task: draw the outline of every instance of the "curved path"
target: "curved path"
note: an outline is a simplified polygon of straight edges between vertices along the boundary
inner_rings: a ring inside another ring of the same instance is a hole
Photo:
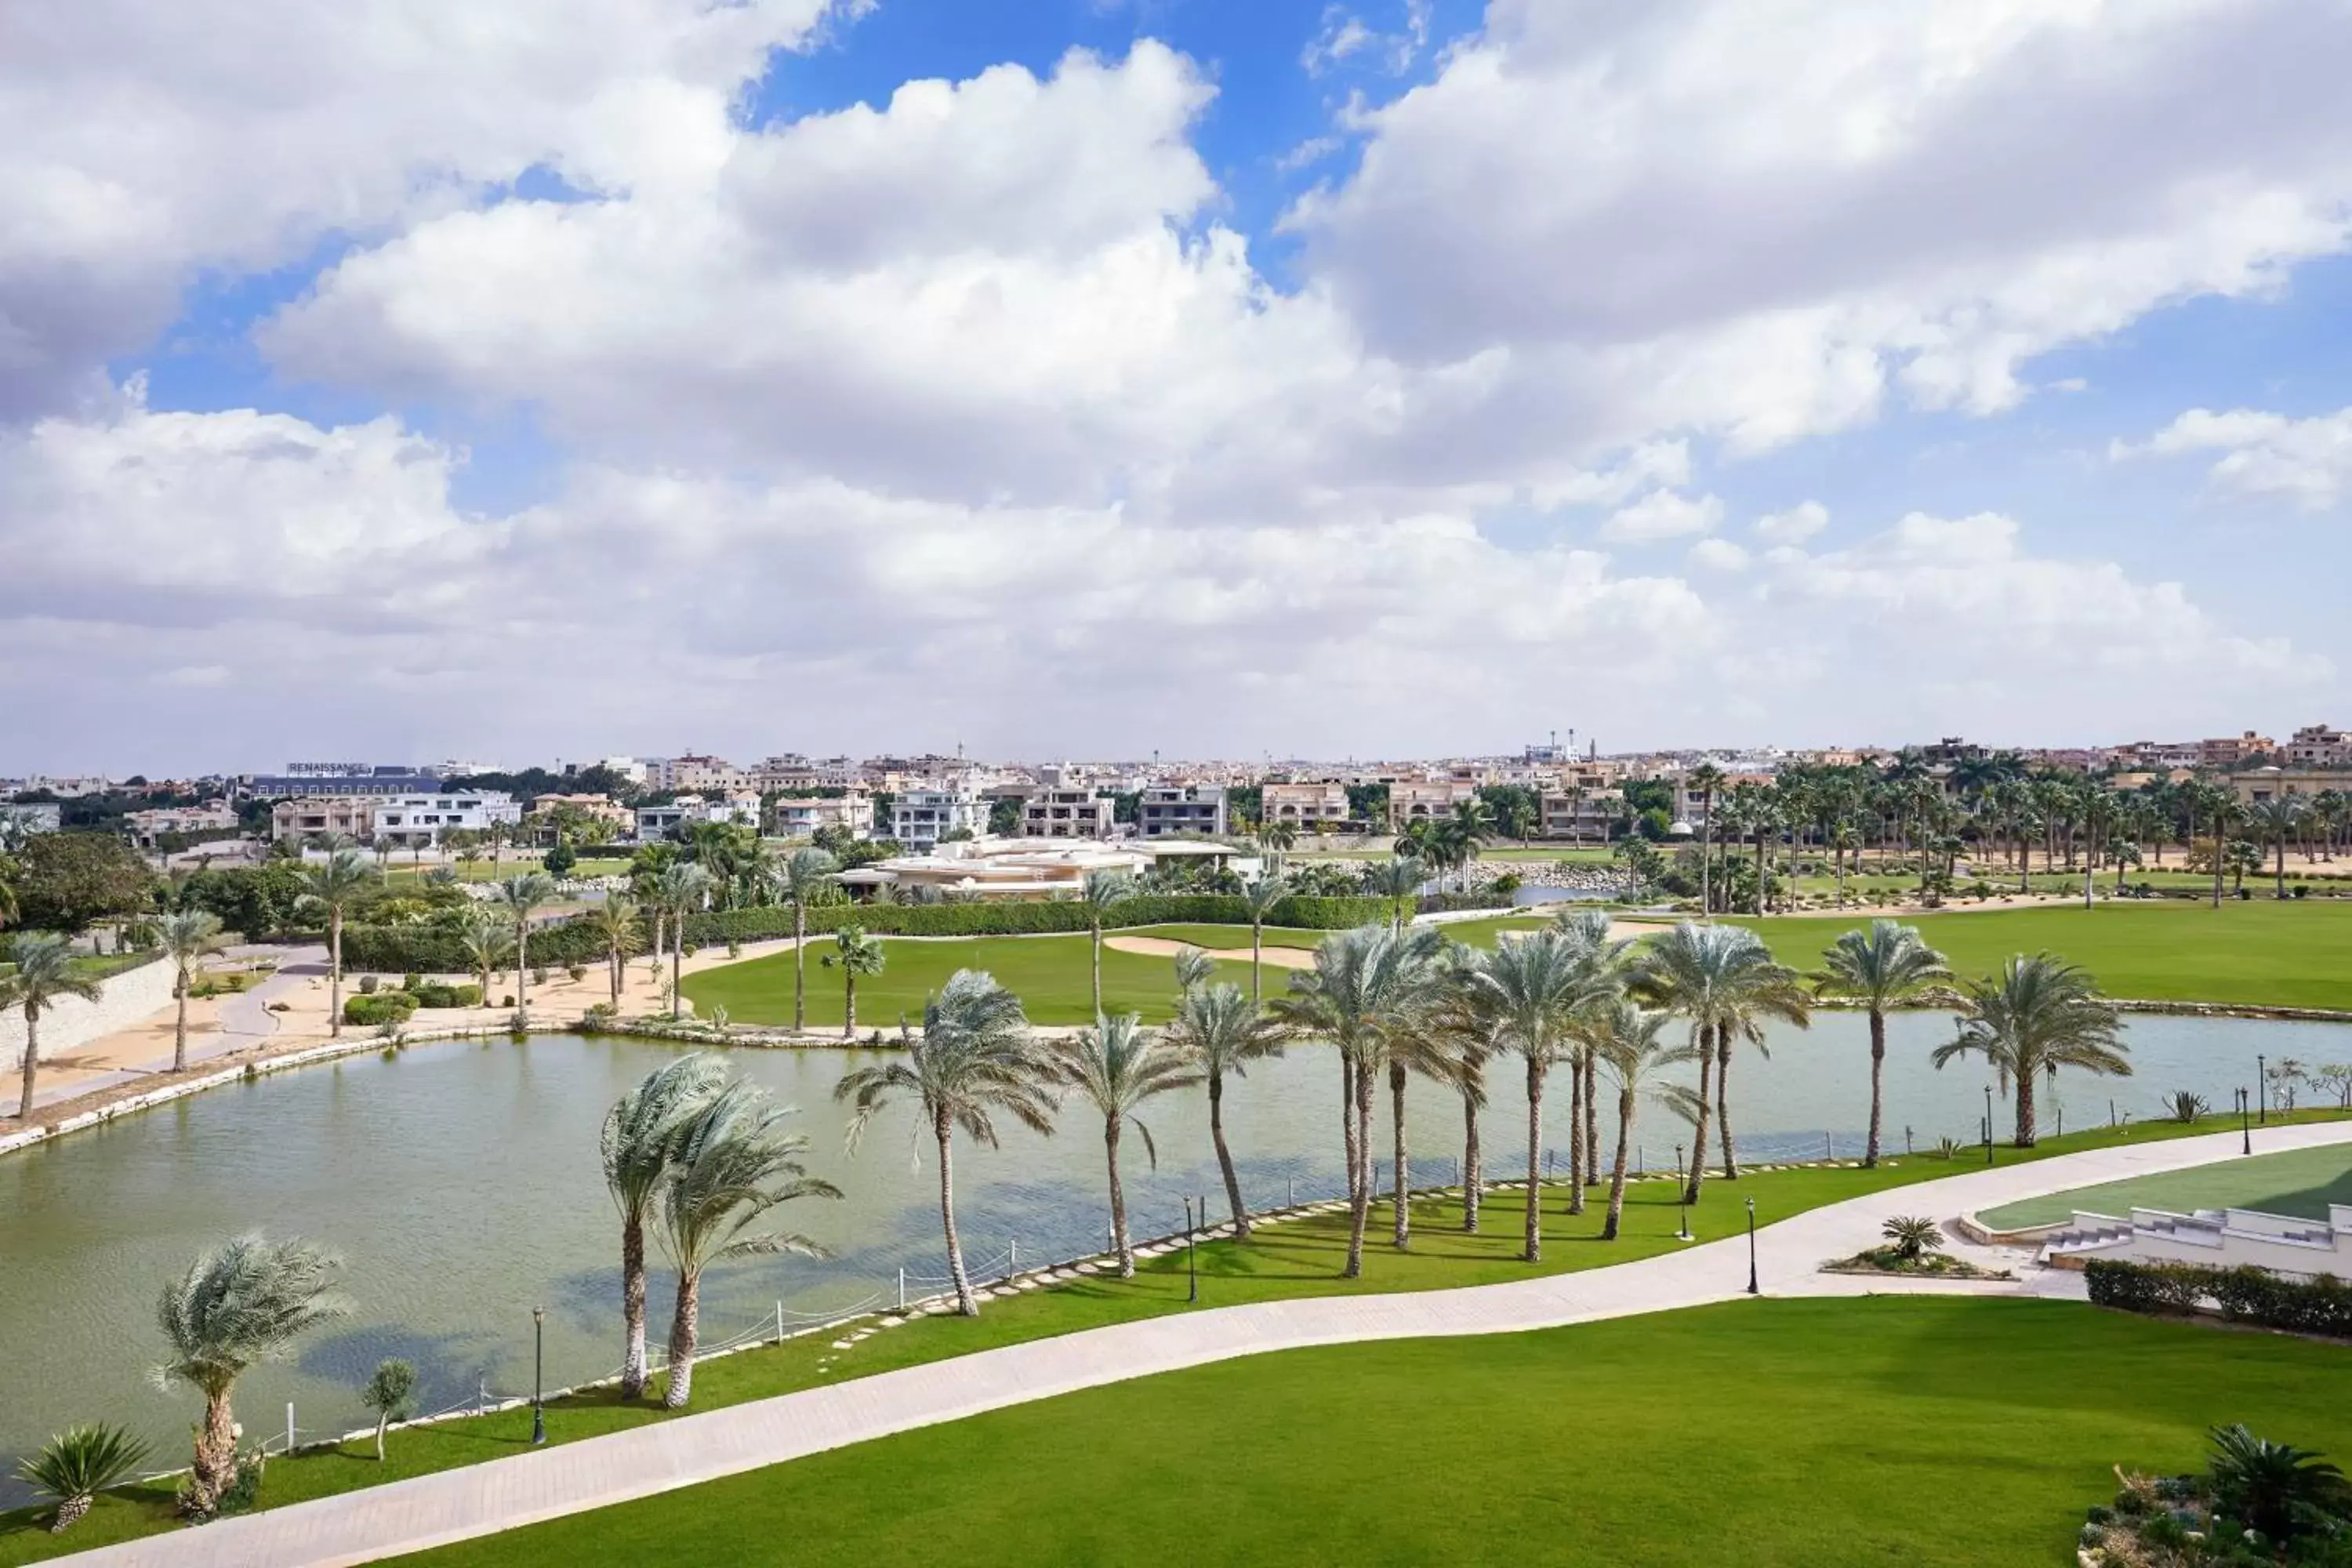
[[[921,1426],[1102,1384],[1265,1352],[1364,1341],[1527,1331],[1731,1300],[1746,1292],[1748,1255],[1744,1237],[1604,1268],[1450,1290],[1284,1300],[1172,1315],[983,1352],[709,1412],[556,1447],[100,1549],[70,1559],[76,1563],[187,1568],[274,1568],[365,1563],[646,1496]],[[1847,1200],[1766,1226],[1756,1237],[1763,1292],[1777,1296],[1858,1295],[1898,1289],[2045,1295],[2080,1277],[2052,1274],[2013,1284],[1883,1280],[1817,1272],[1821,1263],[1878,1244],[1880,1224],[1897,1213],[1945,1216],[2095,1183],[2212,1163],[2237,1154],[2241,1134],[2231,1131],[1998,1166]],[[2262,1153],[2352,1142],[2352,1122],[2267,1129],[2257,1142]]]

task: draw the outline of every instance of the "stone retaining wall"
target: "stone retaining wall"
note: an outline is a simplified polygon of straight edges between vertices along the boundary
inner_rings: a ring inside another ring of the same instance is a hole
[[[43,1013],[39,1028],[40,1058],[46,1061],[92,1040],[137,1026],[173,1004],[175,966],[160,959],[103,980],[100,1000],[94,1003],[68,995]],[[25,1020],[20,1009],[0,1010],[0,1064],[11,1068],[21,1068],[26,1033]]]

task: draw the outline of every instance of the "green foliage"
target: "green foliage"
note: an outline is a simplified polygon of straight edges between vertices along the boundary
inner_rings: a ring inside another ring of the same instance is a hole
[[[129,1478],[147,1458],[151,1447],[145,1441],[121,1426],[100,1423],[78,1425],[50,1438],[40,1450],[19,1463],[17,1477],[41,1494],[54,1500],[58,1506],[52,1530],[61,1533],[84,1513],[94,1496]]]
[[[2176,1090],[2165,1101],[2168,1113],[2175,1120],[2184,1124],[2193,1124],[2210,1112],[2209,1104],[2203,1098],[2187,1090]]]
[[[542,859],[542,868],[549,876],[559,878],[567,877],[578,863],[579,856],[569,843],[560,841],[546,852]]]
[[[1916,1262],[1928,1253],[1944,1251],[1946,1242],[1939,1226],[1933,1218],[1915,1215],[1897,1215],[1889,1218],[1882,1226],[1882,1235],[1902,1260]]]
[[[65,831],[31,836],[15,853],[16,923],[40,930],[79,931],[100,921],[152,912],[158,882],[140,856],[119,837],[104,833]]]
[[[2153,1315],[2184,1315],[2199,1311],[2209,1302],[2226,1319],[2295,1332],[2352,1339],[2352,1284],[2327,1274],[2304,1280],[2287,1278],[2253,1266],[2228,1268],[2184,1263],[2141,1264],[2120,1260],[2094,1258],[2087,1261],[2084,1275],[2093,1303]]]
[[[2340,1468],[2315,1453],[2255,1436],[2241,1423],[2212,1429],[2209,1470],[2215,1510],[2248,1525],[2272,1540],[2283,1542],[2324,1530],[2332,1534],[2342,1527],[2342,1514],[2352,1496]]]
[[[399,990],[352,995],[344,1000],[343,1022],[357,1026],[399,1025],[406,1022],[418,1007],[418,994]]]

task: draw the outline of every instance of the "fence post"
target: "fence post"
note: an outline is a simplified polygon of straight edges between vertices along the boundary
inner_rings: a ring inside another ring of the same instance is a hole
[[[1905,1128],[1906,1141],[1906,1152],[1907,1157],[1914,1153],[1913,1140],[1913,1128],[1907,1123]]]
[[[1009,1257],[1011,1272],[1017,1274],[1019,1270],[1017,1237],[1010,1241],[1010,1250]]]
[[[906,1269],[901,1265],[898,1270],[898,1308],[901,1312],[906,1309]]]
[[[1824,1138],[1824,1155],[1825,1163],[1833,1162],[1834,1158],[1833,1150],[1832,1135],[1825,1131]]]
[[[297,1433],[295,1405],[290,1400],[286,1406],[287,1436],[286,1451],[289,1456],[294,1449]]]
[[[784,1324],[784,1311],[782,1301],[778,1300],[775,1303],[776,1325],[776,1342],[780,1345],[785,1336]]]
[[[477,1411],[478,1415],[487,1411],[487,1382],[486,1375],[478,1377],[478,1399]]]
[[[1646,1160],[1645,1146],[1637,1142],[1636,1154],[1636,1175],[1646,1175]]]

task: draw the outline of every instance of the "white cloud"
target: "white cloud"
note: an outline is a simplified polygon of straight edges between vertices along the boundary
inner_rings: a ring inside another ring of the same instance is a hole
[[[2210,470],[2207,489],[2210,494],[2235,500],[2284,501],[2310,511],[2334,508],[2352,490],[2352,408],[2301,420],[2278,414],[2242,409],[2220,413],[2199,408],[2188,410],[2140,446],[2115,442],[2110,456],[2120,459],[2140,455],[2170,456],[2214,451],[2224,453]]]
[[[1754,526],[1756,533],[1769,543],[1800,544],[1817,535],[1826,528],[1829,519],[1828,510],[1817,501],[1806,500],[1789,510],[1759,518]]]
[[[1600,535],[1605,540],[1620,542],[1653,542],[1712,531],[1720,521],[1723,503],[1712,494],[1692,498],[1662,488],[1615,511],[1603,524]]]
[[[1729,540],[1706,539],[1692,546],[1687,557],[1695,567],[1714,572],[1738,572],[1746,569],[1750,561],[1749,552]]]

